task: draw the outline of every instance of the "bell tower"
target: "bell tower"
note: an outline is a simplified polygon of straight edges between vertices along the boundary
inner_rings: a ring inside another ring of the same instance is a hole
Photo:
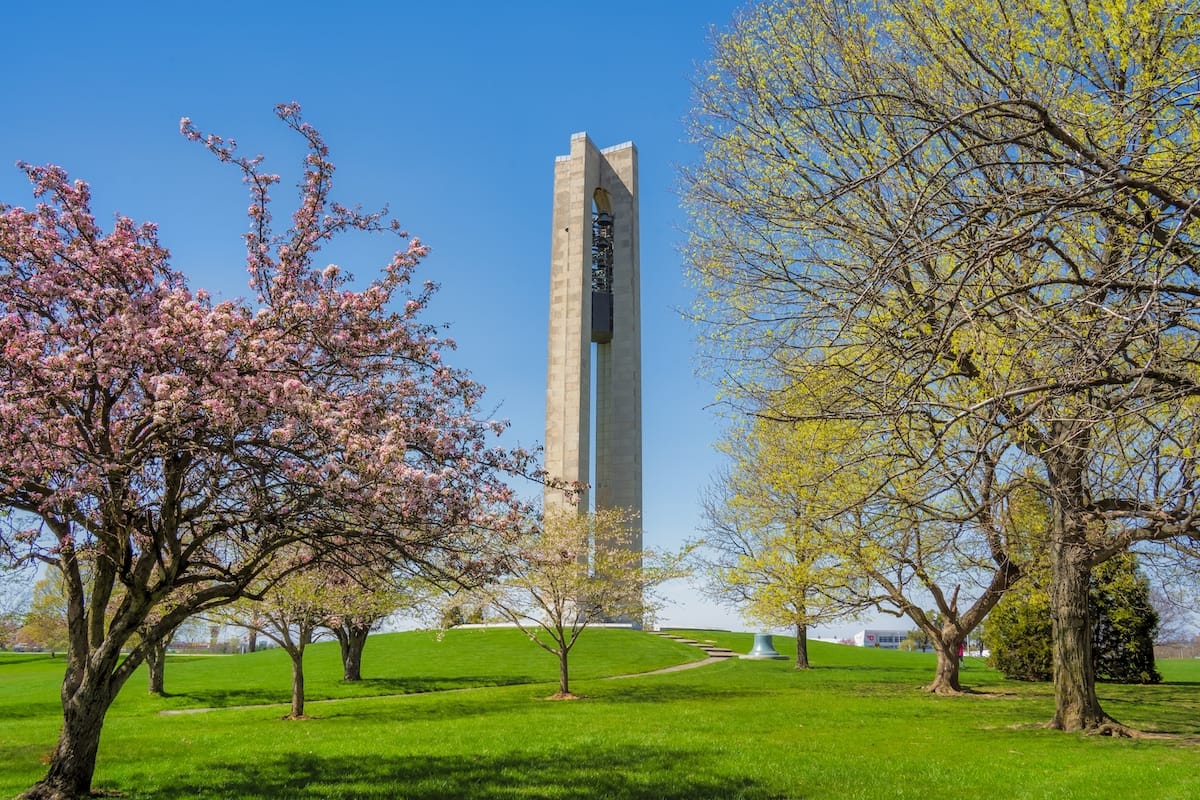
[[[554,175],[545,457],[545,468],[551,477],[588,484],[593,488],[581,498],[580,508],[615,508],[631,509],[638,515],[635,548],[641,550],[642,467],[640,298],[637,151],[632,141],[599,150],[584,132],[571,136],[569,154],[556,157]],[[560,492],[547,490],[545,505],[562,504]],[[590,476],[594,442],[595,477]],[[592,439],[593,402],[596,435]]]

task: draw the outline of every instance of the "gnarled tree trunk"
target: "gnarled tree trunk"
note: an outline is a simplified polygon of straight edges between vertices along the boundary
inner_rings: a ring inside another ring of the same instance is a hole
[[[20,796],[26,800],[74,800],[91,796],[91,784],[105,715],[130,671],[114,671],[119,655],[119,647],[107,648],[117,655],[106,654],[91,664],[87,657],[68,652],[68,673],[63,684],[63,726],[55,749],[49,760],[49,768],[45,777]]]
[[[937,662],[934,680],[928,685],[924,687],[926,691],[942,695],[952,695],[961,694],[959,648],[963,639],[958,638],[939,636],[931,636],[930,641],[937,655]]]
[[[89,797],[105,712],[111,703],[111,698],[105,703],[73,703],[64,709],[64,724],[46,776],[21,796],[27,800],[72,800]]]
[[[343,680],[348,682],[361,681],[361,669],[362,655],[371,625],[357,625],[350,623],[344,623],[330,628],[339,642],[344,672]]]

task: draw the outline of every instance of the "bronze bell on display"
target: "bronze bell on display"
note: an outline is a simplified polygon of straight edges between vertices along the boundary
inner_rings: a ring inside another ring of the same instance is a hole
[[[773,636],[770,634],[754,634],[754,644],[752,649],[749,654],[739,657],[743,659],[766,660],[786,660],[787,656],[782,655],[775,650],[773,646]]]

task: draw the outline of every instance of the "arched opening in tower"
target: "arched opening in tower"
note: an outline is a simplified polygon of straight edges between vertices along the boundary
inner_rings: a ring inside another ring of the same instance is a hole
[[[592,327],[591,340],[596,343],[610,343],[613,335],[613,245],[614,225],[611,205],[607,192],[598,187],[593,194],[591,284]]]

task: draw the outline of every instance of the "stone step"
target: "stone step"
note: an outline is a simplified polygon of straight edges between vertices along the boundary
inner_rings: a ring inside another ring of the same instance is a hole
[[[655,635],[695,647],[702,650],[711,658],[733,658],[739,655],[737,653],[726,648],[704,643],[675,634],[661,631],[649,631]]]
[[[729,658],[736,657],[738,654],[733,651],[726,648],[707,646],[702,645],[699,647],[707,653],[709,657],[716,658]]]

